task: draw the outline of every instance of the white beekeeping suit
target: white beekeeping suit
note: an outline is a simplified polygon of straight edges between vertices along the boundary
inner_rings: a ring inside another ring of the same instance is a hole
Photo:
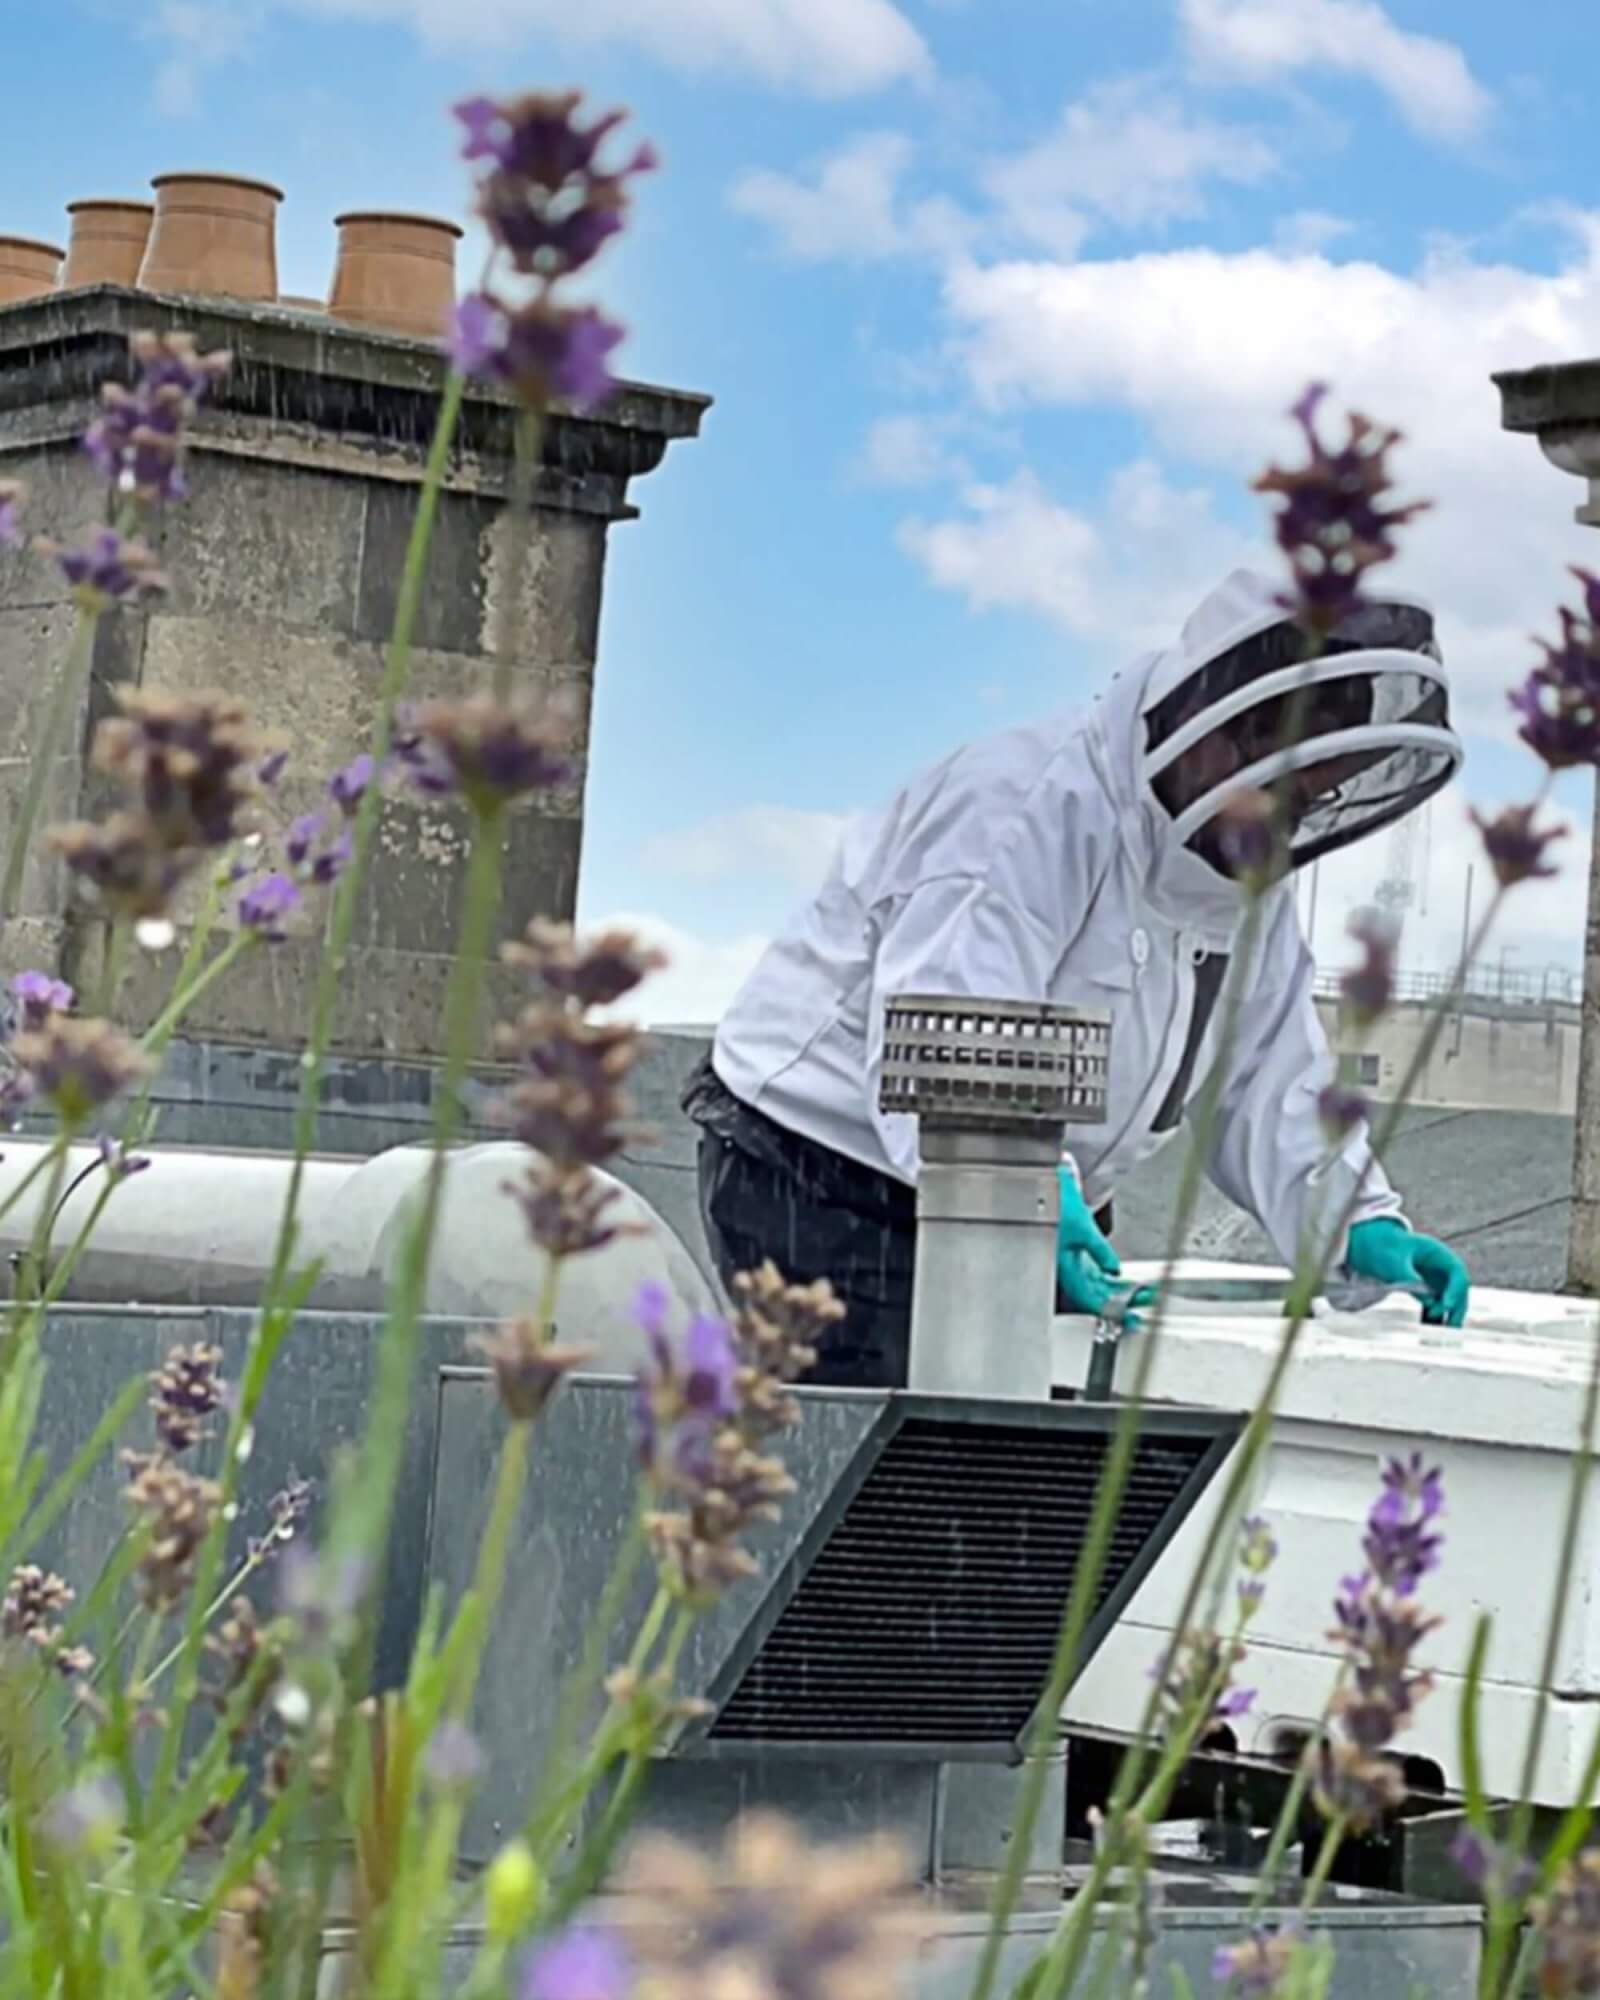
[[[1092,1207],[1172,1135],[1209,1074],[1223,1019],[1214,1005],[1243,920],[1245,900],[1214,845],[1220,808],[1243,787],[1294,786],[1311,770],[1314,791],[1298,798],[1290,861],[1298,868],[1413,811],[1452,777],[1461,759],[1428,612],[1392,596],[1366,607],[1312,663],[1267,580],[1239,571],[1193,613],[1175,646],[1136,662],[1089,711],[990,736],[915,777],[885,809],[850,826],[817,897],[764,955],[718,1030],[711,1061],[721,1086],[776,1127],[905,1185],[917,1179],[915,1122],[877,1109],[885,1002],[899,993],[1047,1001],[1109,1009],[1114,1019],[1106,1121],[1070,1134],[1074,1164]],[[1313,969],[1288,880],[1269,890],[1207,1164],[1214,1184],[1261,1223],[1282,1257],[1291,1263],[1318,1208],[1330,1153],[1316,1104],[1335,1067],[1313,1005]],[[1250,728],[1289,697],[1316,718],[1287,749],[1280,729],[1270,750],[1176,810],[1161,797],[1161,776],[1207,739],[1260,743]],[[1342,1163],[1364,1180],[1356,1222],[1400,1212],[1361,1127],[1346,1142]]]

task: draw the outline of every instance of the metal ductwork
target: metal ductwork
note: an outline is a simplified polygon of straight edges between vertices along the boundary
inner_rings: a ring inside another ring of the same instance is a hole
[[[877,1392],[799,1391],[800,1419],[783,1452],[797,1489],[750,1544],[760,1566],[696,1624],[677,1679],[680,1692],[708,1703],[709,1714],[681,1731],[650,1788],[646,1816],[680,1827],[715,1817],[732,1797],[782,1803],[815,1819],[824,1773],[844,1798],[871,1783],[873,1796],[853,1807],[856,1824],[879,1817],[928,1846],[931,1802],[951,1766],[1015,1764],[1042,1697],[1117,1414],[1110,1405],[1019,1403]],[[596,1605],[635,1518],[631,1384],[582,1377],[571,1384],[543,1424],[481,1684],[477,1730],[499,1748],[466,1830],[469,1851],[481,1858],[515,1821],[543,1761],[552,1753],[565,1675],[580,1656]],[[1074,1676],[1085,1667],[1164,1547],[1209,1485],[1242,1422],[1229,1413],[1152,1410],[1142,1415],[1132,1477]],[[478,1368],[448,1368],[442,1378],[426,1581],[452,1598],[470,1583],[501,1424],[492,1384]],[[620,1658],[654,1591],[642,1578],[609,1646]]]

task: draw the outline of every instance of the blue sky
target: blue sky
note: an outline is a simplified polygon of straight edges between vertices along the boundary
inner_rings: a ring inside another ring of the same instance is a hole
[[[1600,153],[1580,92],[1593,50],[1570,0],[1392,0],[546,0],[74,0],[49,11],[11,2],[7,87],[12,172],[4,228],[59,238],[69,198],[141,190],[153,172],[189,165],[263,174],[286,188],[279,256],[285,290],[322,293],[331,271],[334,213],[369,204],[460,214],[467,191],[444,108],[465,90],[572,84],[630,109],[666,164],[641,190],[635,227],[595,270],[595,294],[631,325],[627,372],[714,395],[704,434],[636,488],[643,518],[613,535],[599,668],[583,913],[645,919],[677,958],[656,991],[658,1018],[707,1017],[822,866],[838,819],[965,738],[1086,697],[1106,671],[1164,635],[1231,562],[1264,556],[1250,473],[1292,442],[1281,412],[1309,376],[1409,434],[1396,459],[1407,488],[1437,500],[1401,568],[1439,607],[1470,749],[1462,795],[1491,805],[1529,792],[1535,773],[1506,730],[1503,695],[1565,590],[1564,563],[1600,559],[1600,540],[1570,522],[1581,488],[1500,429],[1489,369],[1592,353],[1600,339],[1600,210],[1585,211]],[[1438,804],[1406,857],[1419,887],[1405,953],[1416,966],[1441,966],[1458,934],[1471,846],[1456,799]],[[1501,934],[1513,965],[1577,964],[1586,835],[1572,837],[1564,883],[1526,892]],[[1391,861],[1382,841],[1325,872],[1316,945],[1336,960],[1344,912],[1367,897]]]

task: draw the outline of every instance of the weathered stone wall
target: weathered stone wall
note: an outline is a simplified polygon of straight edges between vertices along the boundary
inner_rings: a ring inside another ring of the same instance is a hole
[[[164,515],[159,546],[172,589],[154,610],[103,620],[89,688],[47,792],[46,821],[99,813],[107,801],[86,763],[88,742],[118,683],[239,692],[264,725],[286,732],[296,751],[271,807],[278,826],[318,803],[325,777],[366,745],[444,371],[428,346],[251,308],[193,305],[100,287],[0,310],[0,474],[30,482],[30,525],[65,538],[85,534],[108,514],[101,480],[76,445],[102,380],[123,371],[126,334],[136,326],[180,324],[236,357],[232,373],[196,429],[190,467],[192,498]],[[629,481],[658,464],[670,440],[697,434],[704,398],[628,388],[597,421],[558,416],[547,427],[521,565],[510,562],[514,412],[493,395],[468,397],[441,500],[414,641],[412,692],[457,695],[488,684],[508,632],[515,688],[572,697],[578,718],[576,779],[512,816],[506,834],[503,935],[537,914],[572,915],[581,853],[587,723],[595,667],[607,530],[630,515]],[[429,1061],[441,1053],[443,1003],[466,839],[459,809],[399,796],[384,806],[376,862],[343,978],[334,1045],[349,1057]],[[0,840],[6,839],[53,680],[70,640],[74,612],[54,566],[33,554],[0,552]],[[190,1019],[194,1036],[289,1051],[302,1043],[320,943],[311,917],[300,935],[254,960],[244,976],[221,983]],[[71,978],[96,958],[103,923],[73,897],[61,867],[40,852],[0,959],[57,966]],[[119,1011],[135,1027],[159,1010],[185,942],[182,932],[169,952],[135,955]]]

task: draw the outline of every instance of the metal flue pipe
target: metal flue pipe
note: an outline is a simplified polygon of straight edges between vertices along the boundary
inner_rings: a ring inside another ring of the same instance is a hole
[[[1050,1329],[1054,1304],[1060,1168],[1066,1127],[1104,1121],[1111,1020],[1104,1012],[1051,1005],[903,995],[887,1003],[880,1105],[886,1114],[913,1115],[919,1122],[918,1226],[908,1385],[914,1391],[1048,1401],[1052,1382]]]

